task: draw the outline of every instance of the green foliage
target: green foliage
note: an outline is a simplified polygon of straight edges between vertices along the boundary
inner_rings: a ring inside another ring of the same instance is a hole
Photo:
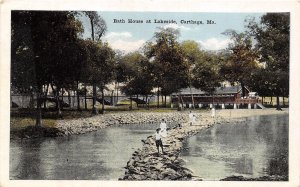
[[[252,74],[250,78],[251,82],[252,83],[249,83],[250,88],[258,92],[260,95],[265,96],[280,96],[288,96],[288,78],[289,76],[287,72],[283,71],[278,71],[278,70],[273,72],[266,69],[259,69]]]
[[[190,86],[194,86],[194,87],[210,93],[214,92],[215,88],[216,87],[220,86],[220,78],[218,74],[219,68],[219,55],[215,53],[208,52],[202,51],[199,47],[198,43],[194,41],[184,41],[181,45],[183,49],[185,58],[189,65],[189,70],[188,74],[190,85]]]
[[[72,71],[73,67],[82,66],[79,64],[82,60],[82,53],[73,53],[80,49],[77,37],[82,30],[81,23],[75,20],[74,15],[70,12],[20,11],[12,11],[12,18],[12,81],[13,85],[17,88],[25,89],[25,87],[30,87],[34,89],[48,83],[52,83],[57,86],[61,87],[68,81],[75,78],[78,75]],[[26,69],[30,71],[26,73]]]
[[[289,23],[290,18],[289,13],[268,13],[262,17],[260,23],[253,22],[255,20],[250,20],[248,24],[249,32],[254,36],[257,41],[256,47],[259,51],[261,55],[261,61],[267,63],[267,68],[273,71],[274,70],[289,71],[289,55],[290,25],[290,21]]]
[[[187,63],[184,59],[184,53],[180,45],[177,40],[179,34],[178,30],[171,29],[170,27],[166,29],[162,29],[154,34],[155,42],[148,42],[145,48],[145,52],[146,56],[150,59],[150,61],[153,65],[154,76],[154,80],[156,87],[161,88],[162,94],[167,95],[177,91],[182,88],[186,87],[188,84],[188,73],[189,67]]]
[[[125,85],[122,89],[123,92],[129,95],[150,95],[153,88],[153,74],[151,65],[146,57],[137,52],[135,52],[125,55],[119,63],[119,70],[121,70],[123,78],[123,83],[124,81]]]
[[[105,20],[95,11],[84,11],[80,14],[87,16],[89,19],[91,27],[91,37],[92,41],[97,41],[98,43],[101,39],[101,38],[105,33],[107,29],[107,26]],[[96,38],[95,36],[96,34]]]
[[[93,84],[95,84],[101,87],[103,87],[112,80],[113,73],[114,67],[114,56],[115,54],[113,50],[109,47],[107,43],[97,43],[93,41],[89,40],[86,40],[85,43],[88,56],[86,65],[85,67],[86,83]]]
[[[199,59],[202,59],[204,55],[204,51],[202,51],[199,47],[198,43],[194,41],[190,40],[186,40],[188,41],[183,41],[181,44],[181,46],[183,50],[185,57],[189,63],[191,65],[192,65],[197,61],[199,61]]]
[[[105,22],[97,12],[93,11],[85,11],[80,13],[87,16],[89,18],[91,29],[91,39],[93,42],[97,41],[95,42],[101,43],[101,38],[105,33],[107,29],[106,23]],[[97,86],[96,88],[97,80],[97,74],[93,74],[98,72],[102,70],[103,70],[99,64],[97,66],[97,61],[100,53],[95,54],[90,53],[91,58],[87,61],[91,63],[92,67],[97,68],[90,71],[86,71],[89,73],[91,72],[93,73],[89,76],[88,76],[93,87],[93,108],[92,112],[93,114],[97,114],[98,113],[96,107],[95,108],[97,93]],[[102,100],[104,103],[104,97],[103,92],[104,86],[103,84],[105,81],[103,76],[102,80],[103,79],[100,84],[102,93]],[[96,50],[91,45],[88,50],[89,51],[98,51]],[[102,105],[102,114],[104,111],[104,104],[103,102]],[[95,35],[96,33],[96,37],[95,39]],[[98,61],[98,63],[102,63],[100,62]],[[90,66],[88,69],[91,68]],[[101,73],[105,74],[102,72],[101,72]]]
[[[249,80],[251,73],[255,71],[258,67],[258,55],[256,51],[252,47],[252,40],[250,36],[245,33],[238,33],[233,30],[226,30],[223,34],[231,37],[233,43],[230,45],[228,50],[229,52],[224,60],[220,70],[221,75],[223,75],[226,80],[233,84],[237,82],[241,84],[243,91],[242,95],[245,95],[244,89],[245,85]]]
[[[212,93],[215,91],[215,88],[220,86],[221,78],[219,75],[219,69],[218,65],[219,59],[217,54],[209,53],[204,53],[202,57],[196,60],[194,66],[192,70],[192,76],[193,74],[192,81],[192,85],[195,87],[207,92]]]
[[[81,67],[81,63],[85,57],[83,51],[81,49],[78,37],[83,31],[81,23],[75,19],[75,12],[59,11],[12,11],[12,49],[11,53],[12,65],[12,89],[21,92],[26,92],[35,93],[37,96],[37,117],[36,124],[41,126],[41,99],[45,93],[43,93],[42,86],[50,84],[56,87],[56,98],[61,87],[72,87],[70,86],[77,78],[80,71],[73,69],[76,67]]]
[[[288,96],[289,92],[289,49],[290,27],[290,17],[289,13],[268,13],[263,15],[259,23],[255,22],[253,19],[248,21],[248,25],[249,33],[254,37],[257,42],[255,48],[259,51],[260,57],[260,61],[265,64],[265,68],[261,70],[252,75],[252,80],[259,81],[260,77],[263,77],[261,86],[255,85],[253,81],[251,81],[251,86],[258,89],[261,95],[265,95],[270,96],[274,95],[279,96]]]

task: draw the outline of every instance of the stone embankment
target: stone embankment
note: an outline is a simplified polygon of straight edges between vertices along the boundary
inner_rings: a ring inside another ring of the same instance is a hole
[[[218,124],[223,124],[223,125],[235,123],[237,124],[242,123],[246,123],[248,119],[247,118],[252,116],[282,114],[287,114],[289,110],[280,111],[276,111],[273,109],[267,109],[263,110],[222,110],[216,112],[217,116],[213,119],[208,111],[203,111],[200,113],[195,113],[197,121],[195,125],[191,126],[187,123],[182,123],[182,126],[173,128],[168,131],[168,136],[163,141],[165,154],[158,155],[156,146],[154,136],[150,136],[145,140],[141,140],[144,144],[142,148],[134,152],[128,162],[127,162],[125,174],[120,180],[201,180],[201,178],[194,175],[192,171],[184,167],[184,160],[180,156],[180,152],[183,146],[183,141],[187,138],[196,134],[202,130],[202,129],[209,128],[213,125]],[[248,179],[244,178],[244,180],[251,180],[253,179]],[[188,112],[183,114],[187,116]],[[240,179],[238,176],[236,180]],[[264,178],[258,179],[263,180]],[[272,178],[271,180],[276,180]]]
[[[103,115],[99,115],[88,118],[77,119],[71,120],[59,120],[57,123],[57,127],[59,131],[58,136],[77,134],[81,134],[93,131],[111,126],[116,126],[134,124],[156,124],[160,123],[163,118],[168,123],[182,123],[187,121],[188,117],[187,112],[167,112],[163,113],[153,112],[122,112],[118,113],[108,114]]]
[[[208,116],[201,116],[197,124],[191,126],[186,123],[181,127],[174,127],[168,131],[168,136],[163,140],[164,148],[164,154],[158,155],[156,146],[154,136],[150,136],[145,140],[142,141],[144,144],[142,148],[135,151],[130,159],[127,163],[126,168],[125,175],[118,180],[202,180],[198,177],[193,175],[193,172],[187,168],[184,167],[184,160],[180,158],[180,155],[179,155],[183,145],[183,141],[188,137],[194,135],[204,128],[209,128],[214,124],[237,123],[245,121],[241,119],[231,120],[227,120],[221,117],[218,117],[213,119]]]

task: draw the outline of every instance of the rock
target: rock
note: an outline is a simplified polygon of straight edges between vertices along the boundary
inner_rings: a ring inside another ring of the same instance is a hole
[[[162,168],[164,164],[163,165],[160,161],[155,167],[155,169],[160,171]]]
[[[146,159],[145,157],[143,161],[146,163],[148,162],[150,158],[148,157],[146,157]]]

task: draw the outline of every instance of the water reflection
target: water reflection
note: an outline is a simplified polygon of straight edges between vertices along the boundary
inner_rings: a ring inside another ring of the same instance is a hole
[[[124,127],[115,127],[104,129],[103,130],[82,135],[77,135],[66,137],[49,138],[26,140],[12,140],[10,144],[10,179],[58,179],[74,180],[78,179],[85,180],[89,179],[110,180],[116,180],[124,174],[124,167],[134,150],[142,146],[141,139],[144,139],[148,136],[154,134],[155,125],[143,124],[145,125],[135,125]]]
[[[217,125],[209,129],[204,130],[196,136],[189,138],[184,144],[184,148],[182,154],[183,158],[187,161],[186,165],[194,171],[196,175],[200,176],[205,180],[218,180],[233,175],[242,175],[246,177],[258,177],[268,175],[288,175],[288,116],[286,115],[273,116],[265,116],[248,118],[247,121],[241,124],[231,124]]]
[[[250,156],[243,154],[240,158],[236,158],[233,165],[231,166],[234,167],[234,171],[237,173],[245,174],[249,174],[252,175],[253,173],[253,160]]]

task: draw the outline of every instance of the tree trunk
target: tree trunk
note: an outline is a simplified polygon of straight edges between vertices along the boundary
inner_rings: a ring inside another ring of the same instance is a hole
[[[111,94],[111,101],[110,105],[113,106],[114,106],[114,91],[112,89]]]
[[[241,81],[242,95],[242,97],[245,97],[245,86],[243,82],[244,81]]]
[[[183,107],[184,103],[182,96],[180,94],[180,99],[182,106],[183,109],[184,107],[184,105]]]
[[[105,102],[104,91],[104,87],[101,88],[102,100],[102,105],[101,114],[104,114],[105,106]]]
[[[61,92],[61,103],[60,107],[61,105],[61,110],[63,110],[64,106],[63,107],[64,100],[63,96],[64,98],[64,91],[62,87]]]
[[[178,107],[177,106],[178,110],[182,110],[180,108],[180,97],[178,93],[177,97],[178,101],[177,103]]]
[[[34,105],[34,95],[31,91],[30,97],[29,106],[32,111],[34,111],[35,106]]]
[[[273,105],[272,97],[271,95],[271,99],[270,104]]]
[[[159,96],[160,96],[159,92],[159,88],[158,86],[157,95],[157,108],[159,108]]]
[[[165,95],[165,107],[167,107],[167,95]]]
[[[94,29],[93,18],[92,17],[88,17],[90,18],[91,28],[92,34],[91,32],[92,40],[93,42],[94,40]]]
[[[71,108],[71,95],[70,90],[67,91],[68,95],[68,103]]]
[[[85,91],[84,89],[85,97],[84,95],[85,99],[85,110],[87,110],[87,93],[86,84],[84,87]]]
[[[284,96],[282,97],[283,101],[283,105],[285,108],[285,101]]]
[[[277,110],[282,110],[280,106],[279,100],[279,96],[276,97],[277,101],[276,101],[277,103],[276,106],[277,104],[276,109]]]
[[[146,95],[146,101],[145,99],[146,103],[146,107],[149,108],[148,95]]]
[[[45,92],[45,96],[43,100],[44,102],[44,109],[48,108],[47,107],[46,102],[47,104],[47,100],[46,100],[48,93],[49,84],[47,84],[46,91]]]
[[[118,102],[118,93],[119,83],[117,82],[116,95],[116,105]]]
[[[52,83],[50,84],[52,89],[53,95],[53,96],[55,99],[55,108],[57,111],[58,107],[58,104],[56,99],[57,91],[58,90],[54,89],[54,87]]]
[[[41,103],[41,89],[38,89],[37,96],[37,100],[36,98],[37,102],[36,117],[36,126],[41,127],[42,125],[42,118]]]
[[[60,117],[58,118],[62,117],[61,114],[62,114],[61,111],[61,105],[59,99],[59,92],[60,88],[57,88],[56,92],[56,96],[57,110],[57,117]]]
[[[93,103],[92,110],[92,114],[97,114],[98,113],[97,109],[95,105],[96,105],[96,97],[97,99],[96,86],[94,82],[93,85]]]
[[[80,101],[79,90],[79,81],[77,81],[76,91],[77,101],[77,110],[80,111],[81,111],[80,105]]]
[[[75,98],[77,101],[77,87],[76,90],[72,93],[74,93],[73,96],[73,101],[72,105],[74,108],[75,104],[75,101],[76,103]]]
[[[132,105],[132,95],[130,93],[130,109],[131,111],[133,106]]]

